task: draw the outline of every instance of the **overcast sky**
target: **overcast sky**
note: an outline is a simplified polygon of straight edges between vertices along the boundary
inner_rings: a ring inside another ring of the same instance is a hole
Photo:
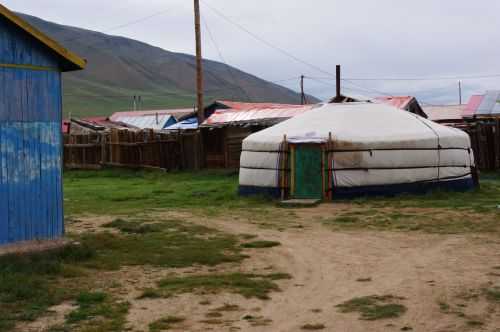
[[[350,81],[344,83],[344,94],[372,96],[382,93],[390,95],[416,95],[423,102],[435,104],[458,103],[458,76],[463,77],[464,101],[473,93],[481,93],[488,89],[500,89],[500,77],[482,79],[466,77],[500,74],[500,56],[499,25],[500,1],[493,0],[303,0],[201,0],[203,16],[226,62],[245,71],[271,81],[287,80],[280,83],[296,90],[300,74],[316,78],[305,81],[307,92],[326,99],[334,94],[334,81],[330,74],[335,72],[335,64],[342,64],[344,78],[428,78],[453,77],[453,79],[425,81]],[[132,38],[169,50],[194,54],[193,1],[187,0],[5,0],[1,2],[11,9],[60,23]],[[230,19],[271,44],[314,66],[312,67],[286,56],[233,25],[210,9],[206,4],[217,9]],[[206,58],[220,61],[220,56],[203,25],[204,54]],[[158,14],[140,22],[116,29],[114,27],[153,15]]]

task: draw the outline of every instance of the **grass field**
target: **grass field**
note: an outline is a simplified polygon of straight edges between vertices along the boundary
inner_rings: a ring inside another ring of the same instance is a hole
[[[245,298],[270,299],[273,293],[280,290],[279,283],[295,276],[267,267],[258,271],[244,272],[240,270],[249,257],[282,247],[282,243],[250,234],[232,234],[194,223],[189,218],[166,216],[161,217],[162,213],[187,213],[194,219],[231,218],[232,222],[249,222],[268,225],[292,225],[307,222],[323,225],[332,231],[362,230],[451,234],[480,233],[499,234],[500,220],[500,174],[488,174],[483,176],[480,189],[466,193],[435,192],[424,196],[403,196],[395,198],[360,199],[350,202],[340,202],[334,215],[320,214],[305,218],[300,216],[317,210],[279,208],[276,202],[263,198],[242,198],[237,195],[237,173],[224,171],[205,171],[197,173],[168,173],[109,169],[101,171],[73,171],[64,173],[65,212],[69,231],[68,237],[78,243],[62,249],[28,256],[9,256],[0,258],[0,331],[12,331],[19,323],[26,324],[43,317],[52,306],[71,302],[71,307],[57,323],[49,324],[47,331],[69,331],[104,332],[121,331],[127,328],[127,315],[134,305],[122,295],[128,292],[117,278],[104,278],[100,276],[122,273],[124,269],[139,268],[141,272],[150,269],[156,271],[149,284],[140,287],[134,299],[166,299],[188,293],[213,294],[224,292],[241,295]],[[339,312],[359,312],[363,320],[398,317],[407,311],[398,296],[385,297],[370,296],[355,298],[338,306]],[[166,313],[150,323],[149,330],[157,331],[181,324],[190,317],[175,317]],[[194,275],[166,274],[160,272],[202,267],[202,272]],[[481,293],[492,302],[498,302],[498,288],[492,286]],[[104,221],[89,230],[80,226],[83,220],[99,219],[104,217]],[[357,280],[357,285],[373,283],[372,278],[364,276],[361,283]],[[252,319],[253,324],[270,323],[265,318]],[[307,323],[305,329],[324,325]],[[219,266],[226,266],[222,271],[212,269]],[[204,321],[217,322],[215,316]],[[493,268],[491,275],[499,271]],[[123,279],[127,281],[131,278],[127,275]]]

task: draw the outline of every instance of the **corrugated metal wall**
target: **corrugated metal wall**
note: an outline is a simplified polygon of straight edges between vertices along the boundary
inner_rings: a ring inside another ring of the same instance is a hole
[[[49,239],[61,236],[64,231],[62,201],[61,147],[61,73],[56,70],[36,70],[24,68],[0,68],[0,244],[39,239]],[[58,68],[57,58],[31,37],[0,17],[0,63]]]

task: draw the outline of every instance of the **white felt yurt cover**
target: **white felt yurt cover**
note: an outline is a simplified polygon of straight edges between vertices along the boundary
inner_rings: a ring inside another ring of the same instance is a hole
[[[240,169],[240,186],[259,187],[278,187],[278,166],[280,146],[286,138],[289,143],[323,143],[328,141],[330,133],[333,141],[333,165],[329,165],[334,173],[334,187],[382,186],[386,185],[470,178],[474,160],[469,136],[461,130],[441,125],[416,115],[385,104],[373,103],[350,103],[346,104],[328,104],[320,105],[315,109],[269,128],[248,136],[243,142]]]

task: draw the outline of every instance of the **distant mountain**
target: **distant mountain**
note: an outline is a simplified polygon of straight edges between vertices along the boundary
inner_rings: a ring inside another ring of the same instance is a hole
[[[88,60],[88,67],[83,71],[64,74],[64,112],[77,116],[107,115],[117,111],[132,109],[134,95],[141,96],[143,109],[156,109],[176,107],[192,107],[195,102],[195,57],[191,55],[171,52],[131,39],[53,23],[28,15],[20,14],[27,21],[60,42],[66,47]],[[242,101],[296,103],[300,103],[300,95],[292,90],[266,81],[237,69],[215,61],[204,60],[206,102],[216,99],[229,99]],[[308,98],[312,101],[318,101],[313,97]]]

